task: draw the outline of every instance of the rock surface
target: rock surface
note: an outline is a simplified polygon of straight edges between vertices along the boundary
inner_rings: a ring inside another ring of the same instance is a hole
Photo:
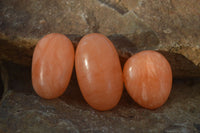
[[[131,55],[139,51],[146,49],[150,49],[164,51],[165,55],[172,65],[173,73],[174,77],[193,77],[200,76],[200,22],[200,1],[196,0],[186,1],[188,0],[168,0],[164,1],[160,0],[150,0],[146,1],[142,0],[75,0],[72,1],[68,0],[42,0],[44,1],[34,0],[24,1],[18,0],[0,0],[0,59],[6,60],[25,65],[30,65],[32,56],[33,50],[38,40],[43,36],[49,33],[58,32],[66,35],[71,39],[75,46],[82,36],[88,33],[99,32],[109,37],[114,43],[123,62]]]
[[[162,107],[155,110],[148,110],[141,107],[134,102],[125,90],[119,104],[113,109],[109,111],[103,112],[96,111],[89,106],[84,100],[80,92],[75,76],[74,74],[66,93],[61,96],[60,98],[52,100],[46,100],[39,97],[33,90],[31,82],[30,67],[24,67],[10,63],[4,63],[2,67],[7,68],[3,72],[8,74],[4,78],[3,82],[7,88],[0,103],[0,132],[5,133],[11,133],[15,132],[20,133],[41,133],[48,132],[52,133],[65,132],[86,132],[84,133],[93,132],[142,132],[163,132],[167,133],[176,132],[184,132],[189,133],[196,132],[200,132],[200,88],[200,84],[199,80],[188,80],[182,81],[178,80],[174,81],[172,91],[168,100]]]
[[[23,133],[33,133],[48,132],[52,133],[63,132],[167,132],[200,132],[200,83],[199,79],[193,80],[175,80],[173,84],[172,92],[166,104],[157,110],[150,110],[144,109],[137,105],[128,95],[125,90],[119,104],[113,110],[104,112],[95,111],[86,104],[80,92],[76,79],[75,72],[66,93],[59,98],[52,100],[45,100],[40,98],[33,90],[31,80],[30,69],[33,51],[38,40],[43,36],[49,33],[58,32],[67,35],[72,41],[75,48],[82,36],[88,33],[98,32],[107,36],[111,39],[118,51],[122,64],[133,54],[142,50],[149,49],[156,50],[162,53],[168,60],[172,66],[173,76],[178,78],[187,77],[200,77],[200,0],[164,0],[98,0],[28,0],[0,0],[0,72],[1,76],[0,81],[0,94],[3,94],[0,104],[0,132],[12,133],[14,132]],[[5,63],[4,60],[27,66],[21,66],[10,63]]]

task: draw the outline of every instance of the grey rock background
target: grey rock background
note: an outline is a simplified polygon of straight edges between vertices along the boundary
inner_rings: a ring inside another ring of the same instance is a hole
[[[156,50],[164,52],[172,67],[174,77],[200,77],[200,22],[200,0],[193,0],[189,1],[185,0],[133,0],[70,0],[41,0],[0,0],[0,59],[7,60],[20,64],[27,65],[31,65],[32,54],[35,46],[40,38],[48,33],[57,32],[67,35],[72,41],[75,47],[83,35],[95,32],[99,32],[107,36],[112,40],[118,51],[123,64],[124,61],[133,54],[142,50],[149,49]],[[175,59],[178,55],[178,61]]]
[[[0,133],[11,133],[15,132],[24,133],[39,133],[48,132],[52,133],[63,132],[138,132],[162,132],[166,133],[177,132],[185,132],[187,133],[200,132],[200,82],[198,78],[200,77],[200,0],[93,0],[0,0],[0,95],[1,99],[0,104]],[[34,48],[40,38],[45,35],[54,32],[58,32],[64,34],[71,39],[75,48],[81,37],[88,33],[99,32],[109,37],[114,44],[119,54],[122,65],[132,55],[140,51],[148,49],[155,50],[163,54],[171,64],[174,78],[183,78],[180,80],[174,80],[172,91],[168,100],[161,108],[154,110],[150,110],[144,109],[137,105],[128,95],[125,90],[120,102],[113,110],[102,112],[95,111],[87,105],[82,96],[79,89],[74,71],[69,87],[66,92],[60,98],[52,100],[45,100],[36,95],[32,88],[31,77],[31,61]]]

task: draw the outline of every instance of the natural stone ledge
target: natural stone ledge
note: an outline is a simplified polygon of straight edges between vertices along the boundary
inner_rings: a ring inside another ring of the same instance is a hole
[[[86,103],[81,94],[74,72],[69,85],[65,93],[59,98],[51,100],[46,100],[39,97],[33,90],[31,82],[31,67],[26,67],[7,62],[3,62],[2,66],[5,68],[4,73],[4,84],[7,89],[3,96],[2,100],[0,102],[0,132],[12,133],[15,132],[25,133],[46,132],[56,133],[59,132],[110,132],[127,132],[125,133],[139,132],[199,132],[200,122],[199,116],[200,112],[200,88],[199,90],[200,84],[199,79],[191,80],[174,80],[172,90],[168,100],[163,106],[155,110],[151,110],[145,109],[136,104],[129,96],[125,90],[118,105],[113,110],[102,112],[94,110]]]

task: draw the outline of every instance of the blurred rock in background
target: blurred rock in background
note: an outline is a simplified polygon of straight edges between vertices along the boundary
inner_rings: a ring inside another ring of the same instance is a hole
[[[1,99],[0,104],[0,132],[13,133],[13,132],[26,133],[53,132],[51,133],[66,132],[166,132],[200,132],[200,83],[198,77],[200,77],[200,0],[98,0],[0,0],[0,95]],[[168,100],[164,106],[155,110],[147,110],[137,105],[129,96],[125,90],[119,103],[113,110],[104,112],[95,111],[87,105],[82,96],[77,83],[75,72],[74,72],[67,91],[59,98],[52,100],[46,100],[39,97],[33,90],[31,80],[31,64],[33,51],[38,40],[45,35],[52,32],[56,32],[64,34],[70,38],[76,48],[81,37],[89,33],[98,32],[107,36],[114,44],[119,54],[122,65],[132,55],[140,51],[149,49],[161,52],[168,60],[172,67],[174,78],[181,78],[183,79],[174,81],[172,91]],[[194,78],[189,80],[185,78]]]
[[[33,51],[35,46],[40,38],[48,33],[57,32],[67,35],[71,39],[75,46],[83,35],[94,32],[99,32],[109,37],[115,45],[118,51],[123,63],[128,57],[136,52],[147,49],[157,50],[163,52],[172,65],[173,73],[174,77],[200,77],[200,4],[200,0],[194,0],[189,1],[185,0],[168,0],[164,1],[160,0],[90,0],[55,0],[45,0],[41,1],[37,0],[14,0],[0,0],[0,59],[9,60],[16,63],[30,66]]]

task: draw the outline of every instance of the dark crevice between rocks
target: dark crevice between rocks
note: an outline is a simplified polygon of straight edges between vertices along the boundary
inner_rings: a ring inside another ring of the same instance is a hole
[[[75,48],[75,50],[79,42],[83,36],[75,34],[65,34],[72,42]]]
[[[196,78],[200,77],[200,67],[199,67],[196,65],[191,61],[184,56],[180,54],[168,52],[166,51],[157,51],[159,52],[163,55],[164,55],[167,60],[168,60],[171,66],[174,79],[175,78],[181,79],[184,78]]]
[[[1,70],[0,73],[0,102],[3,96],[4,90],[4,88],[3,81],[1,75]]]
[[[25,65],[29,65],[31,64],[32,56],[33,51],[34,47],[29,49],[24,47],[20,47],[15,44],[14,43],[9,41],[10,40],[4,40],[0,39],[0,59],[11,61],[13,61],[15,63]]]
[[[194,124],[194,127],[198,130],[196,131],[200,132],[200,124]]]
[[[15,92],[20,92],[24,93],[28,95],[33,93],[31,77],[31,67],[29,66],[25,66],[13,63],[14,62],[7,61],[3,61],[3,67],[5,72],[6,70],[6,74],[4,71],[4,79],[5,84],[7,84],[5,89],[6,89],[5,93],[7,93],[8,90],[17,91]]]
[[[82,95],[79,87],[76,75],[75,69],[74,67],[72,74],[71,79],[67,88],[63,95],[62,95],[58,98],[61,99],[64,103],[68,105],[72,105],[72,106],[77,108],[85,110],[84,109],[88,110],[86,109],[90,109],[89,105],[87,104]]]

